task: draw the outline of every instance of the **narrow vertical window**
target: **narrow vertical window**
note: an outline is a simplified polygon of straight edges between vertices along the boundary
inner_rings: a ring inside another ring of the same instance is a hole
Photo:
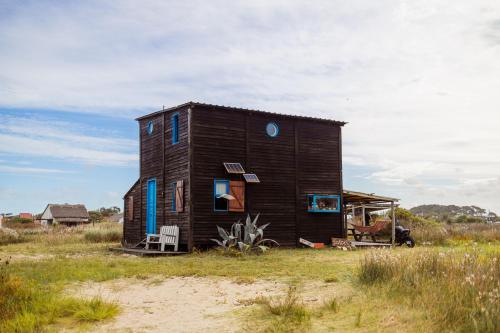
[[[173,115],[171,119],[172,133],[172,144],[175,144],[179,142],[179,114],[177,113]]]
[[[171,185],[171,210],[175,212],[176,210],[176,193],[177,183],[175,182],[174,181]]]
[[[179,213],[184,211],[184,184],[183,180],[180,180],[176,182],[175,202],[176,212],[178,212]]]
[[[127,213],[129,222],[134,220],[134,215],[133,217],[134,211],[134,200],[133,196],[129,196],[128,199],[128,215]]]

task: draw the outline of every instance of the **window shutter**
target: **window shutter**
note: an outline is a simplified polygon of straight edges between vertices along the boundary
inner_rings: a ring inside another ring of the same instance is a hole
[[[179,180],[181,181],[177,181],[176,185],[175,202],[175,208],[176,212],[183,212],[184,210],[184,188],[183,180]]]
[[[230,181],[229,188],[229,194],[233,196],[236,200],[229,200],[229,211],[240,212],[244,212],[245,210],[245,182],[243,181]]]
[[[134,214],[134,201],[133,196],[129,196],[128,199],[128,203],[127,212],[129,222],[134,220],[133,212]]]

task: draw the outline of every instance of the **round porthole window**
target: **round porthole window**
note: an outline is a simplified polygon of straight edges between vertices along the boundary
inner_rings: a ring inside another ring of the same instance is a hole
[[[273,122],[271,122],[266,125],[266,132],[268,136],[273,137],[277,137],[279,133],[279,128],[277,124]]]
[[[147,132],[150,136],[153,133],[154,125],[152,121],[149,121],[147,125]]]

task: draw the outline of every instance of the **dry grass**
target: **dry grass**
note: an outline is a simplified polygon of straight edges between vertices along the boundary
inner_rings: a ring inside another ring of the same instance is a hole
[[[500,325],[500,255],[498,251],[488,252],[473,250],[465,253],[443,252],[430,250],[412,254],[395,254],[390,251],[372,251],[365,256],[361,263],[358,277],[363,284],[375,286],[383,294],[390,295],[404,301],[407,305],[425,309],[436,325],[436,331],[449,330],[461,332],[499,332]]]
[[[271,297],[260,297],[253,302],[262,306],[263,312],[260,316],[269,317],[267,324],[264,324],[259,331],[268,333],[295,332],[305,332],[310,326],[311,312],[303,303],[299,295],[295,286],[289,286],[287,293],[283,296]]]
[[[61,297],[60,292],[54,287],[43,286],[32,280],[27,280],[11,273],[8,261],[0,262],[0,332],[40,332],[50,325],[57,324],[58,320],[64,319],[75,322],[93,322],[113,318],[118,312],[118,305],[111,303],[107,303],[98,298],[87,300],[70,297]]]

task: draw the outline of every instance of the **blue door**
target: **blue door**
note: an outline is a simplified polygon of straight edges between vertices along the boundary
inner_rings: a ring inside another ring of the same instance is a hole
[[[156,234],[156,179],[150,179],[147,183],[147,205],[146,210],[147,208],[146,215],[146,233],[151,234]]]

